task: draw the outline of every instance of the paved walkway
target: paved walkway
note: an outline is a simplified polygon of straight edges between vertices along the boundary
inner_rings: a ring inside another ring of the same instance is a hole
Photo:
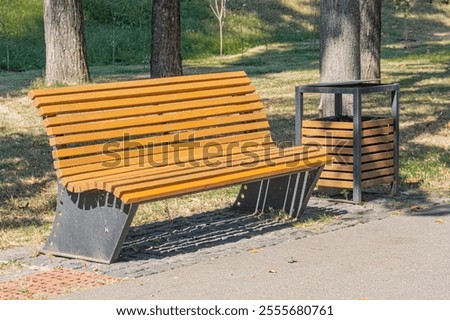
[[[220,299],[225,298],[278,299],[318,299],[399,298],[403,299],[432,298],[449,299],[450,234],[449,199],[429,199],[422,195],[403,194],[395,198],[374,197],[361,206],[315,198],[311,200],[302,223],[220,210],[167,222],[136,227],[131,230],[118,263],[105,265],[36,254],[36,248],[17,248],[0,252],[0,263],[12,266],[0,271],[0,284],[41,275],[59,269],[82,274],[113,278],[120,282],[86,290],[82,287],[68,295],[37,296],[41,298],[102,299]]]

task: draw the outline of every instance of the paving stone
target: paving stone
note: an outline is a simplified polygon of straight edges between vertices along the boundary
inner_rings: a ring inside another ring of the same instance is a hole
[[[449,198],[430,198],[420,194],[408,193],[393,197],[374,194],[364,195],[368,199],[363,205],[357,205],[344,201],[332,201],[320,198],[312,198],[299,223],[294,225],[294,221],[277,220],[266,215],[245,214],[224,209],[199,214],[188,217],[178,217],[169,222],[158,222],[131,228],[118,261],[110,265],[88,262],[77,259],[68,259],[44,255],[35,255],[36,247],[24,247],[0,251],[0,264],[18,260],[23,266],[22,270],[7,270],[0,274],[0,282],[22,275],[32,274],[40,271],[61,268],[86,272],[94,272],[119,278],[136,278],[221,257],[271,246],[292,240],[311,236],[318,233],[329,232],[374,220],[382,219],[392,215],[395,208],[405,211],[410,209],[405,203],[417,203],[430,206],[436,205],[450,200]],[[301,222],[316,221],[317,229],[304,226]],[[319,221],[324,216],[332,217],[324,222]]]

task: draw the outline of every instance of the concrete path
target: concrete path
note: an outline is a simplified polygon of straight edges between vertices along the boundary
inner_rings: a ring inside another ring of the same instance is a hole
[[[450,205],[446,204],[434,208],[430,211],[416,212],[406,215],[392,216],[379,220],[374,220],[334,231],[288,241],[260,249],[251,250],[209,260],[143,277],[58,297],[58,299],[320,299],[450,299]]]

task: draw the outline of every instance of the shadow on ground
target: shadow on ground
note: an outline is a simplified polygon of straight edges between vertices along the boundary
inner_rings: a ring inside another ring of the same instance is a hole
[[[293,227],[294,220],[289,220],[278,219],[274,216],[251,214],[224,209],[207,212],[187,217],[179,217],[171,221],[157,222],[131,228],[122,250],[119,260],[123,262],[135,260],[163,259],[172,256],[195,252],[203,249],[237,242],[241,240]],[[324,216],[338,216],[346,214],[346,210],[324,207],[325,208],[307,207],[302,219],[317,220]]]

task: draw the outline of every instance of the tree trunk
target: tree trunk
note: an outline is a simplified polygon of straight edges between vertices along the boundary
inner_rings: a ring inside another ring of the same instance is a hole
[[[151,77],[155,78],[182,75],[182,60],[180,50],[180,36],[181,32],[180,23],[180,0],[154,0],[152,8],[152,27],[151,58],[150,64],[151,66]]]
[[[320,82],[336,82],[360,79],[360,13],[359,0],[321,0],[320,61]],[[334,102],[332,97],[323,95],[321,104],[323,115],[328,116],[334,114]],[[352,106],[351,101],[344,95],[342,110],[343,114],[352,115]]]
[[[83,13],[81,0],[44,0],[44,20],[46,51],[46,67],[45,71],[46,83],[49,85],[60,83],[72,85],[88,81],[90,77],[87,63],[86,44],[85,46]]]
[[[381,54],[381,16],[382,0],[361,0],[360,4],[361,16],[360,42],[361,48],[361,79],[381,79],[381,74],[380,60]]]

